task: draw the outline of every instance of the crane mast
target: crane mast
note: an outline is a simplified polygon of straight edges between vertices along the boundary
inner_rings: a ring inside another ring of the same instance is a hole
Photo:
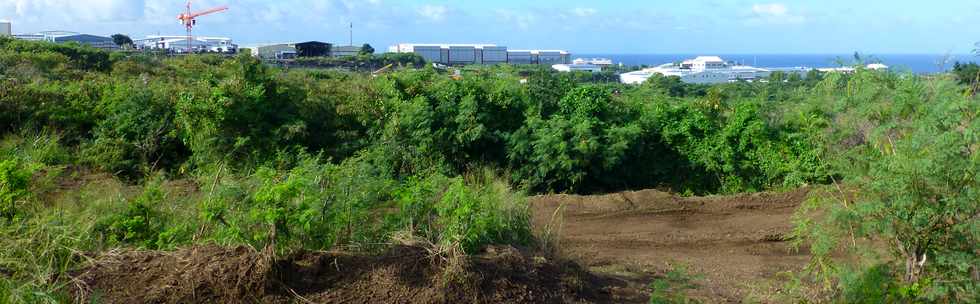
[[[177,18],[186,29],[187,35],[187,52],[191,53],[193,49],[192,40],[193,42],[192,30],[195,25],[196,27],[196,18],[202,16],[216,13],[228,10],[229,6],[221,6],[197,12],[191,12],[191,1],[189,0],[186,5],[185,11],[177,16]]]

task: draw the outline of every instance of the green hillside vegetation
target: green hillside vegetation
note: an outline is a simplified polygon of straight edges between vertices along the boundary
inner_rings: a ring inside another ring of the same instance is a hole
[[[882,302],[968,302],[977,299],[980,229],[980,105],[964,73],[928,77],[860,69],[854,74],[815,74],[778,81],[707,86],[683,84],[677,78],[655,78],[639,87],[593,81],[593,76],[503,66],[465,71],[461,80],[419,63],[379,76],[333,70],[274,68],[250,57],[189,56],[173,58],[134,54],[109,54],[86,47],[0,39],[0,249],[0,298],[7,302],[53,302],[69,300],[67,274],[83,263],[87,253],[122,247],[167,250],[194,244],[246,245],[283,254],[303,250],[380,250],[399,239],[413,238],[449,252],[476,253],[489,243],[532,246],[538,242],[531,228],[524,195],[544,193],[596,193],[655,188],[693,195],[775,191],[810,186],[827,189],[798,214],[795,241],[814,250],[809,276],[821,287],[820,296],[797,301]],[[842,252],[859,252],[861,259],[834,259]]]

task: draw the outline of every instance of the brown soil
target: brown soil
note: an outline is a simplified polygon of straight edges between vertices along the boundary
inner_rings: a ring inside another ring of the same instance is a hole
[[[551,259],[554,253],[538,254],[509,247],[491,247],[479,255],[462,259],[459,268],[448,267],[445,259],[434,257],[420,247],[396,247],[378,256],[335,252],[303,253],[277,259],[248,248],[196,247],[171,252],[111,251],[96,258],[91,266],[74,275],[73,286],[79,301],[95,299],[101,303],[647,303],[649,295],[648,284],[678,264],[684,264],[694,274],[704,275],[691,295],[707,303],[738,302],[748,299],[769,303],[779,291],[778,273],[799,271],[807,261],[807,250],[793,251],[785,240],[792,227],[789,219],[810,191],[802,189],[786,193],[770,193],[721,197],[685,198],[654,190],[595,196],[550,195],[531,198],[534,227],[557,236],[560,259]],[[457,269],[448,275],[446,269]]]
[[[463,260],[460,270],[447,277],[442,258],[432,258],[425,249],[414,247],[396,247],[381,255],[354,255],[342,253],[303,253],[272,262],[257,251],[242,247],[231,249],[214,246],[204,246],[169,253],[132,251],[106,253],[92,266],[75,276],[75,292],[80,302],[95,299],[101,303],[577,303],[610,302],[609,286],[616,287],[619,282],[590,275],[575,264],[554,262],[510,247],[491,247],[483,254]]]
[[[692,296],[711,302],[740,302],[748,298],[763,301],[772,301],[767,296],[779,292],[777,274],[798,271],[808,262],[806,249],[796,251],[785,241],[792,228],[791,216],[807,196],[809,189],[801,189],[786,193],[769,193],[720,197],[686,198],[652,190],[595,196],[550,195],[531,198],[535,227],[559,235],[559,247],[596,273],[614,274],[631,280],[635,285],[644,283],[645,275],[658,275],[678,264],[687,265],[688,271],[703,276]]]

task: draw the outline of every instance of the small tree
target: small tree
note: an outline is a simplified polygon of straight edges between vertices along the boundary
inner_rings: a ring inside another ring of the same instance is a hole
[[[845,163],[855,192],[848,194],[841,188],[835,199],[824,195],[804,208],[796,219],[799,241],[809,243],[815,256],[811,269],[823,274],[840,275],[840,288],[846,291],[855,288],[853,276],[835,266],[830,257],[839,249],[871,250],[886,249],[892,258],[874,259],[871,267],[862,269],[863,277],[875,277],[884,285],[860,289],[855,294],[844,293],[844,302],[856,302],[855,297],[867,297],[869,292],[884,297],[880,302],[975,302],[979,260],[976,252],[980,234],[980,190],[980,138],[976,134],[980,127],[977,104],[953,91],[945,91],[933,99],[917,100],[909,113],[902,116],[902,123],[882,125],[867,136],[868,144],[853,149],[857,156]],[[828,207],[824,222],[812,222],[813,213],[807,211],[822,205]],[[913,83],[907,83],[895,90],[912,92],[926,96],[924,87]]]
[[[115,44],[121,47],[127,46],[132,46],[134,42],[133,41],[129,36],[122,34],[115,34],[111,36],[112,39]]]
[[[366,43],[361,47],[360,54],[365,55],[370,55],[375,53],[375,49],[369,44]]]

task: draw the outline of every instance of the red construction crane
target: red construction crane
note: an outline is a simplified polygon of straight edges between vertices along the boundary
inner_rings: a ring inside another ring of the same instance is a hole
[[[192,1],[188,0],[186,7],[186,11],[178,15],[177,18],[186,27],[187,33],[187,52],[191,53],[193,49],[192,40],[193,40],[192,33],[192,29],[196,24],[196,17],[198,17],[228,10],[228,6],[221,6],[198,12],[191,12],[191,2]]]

